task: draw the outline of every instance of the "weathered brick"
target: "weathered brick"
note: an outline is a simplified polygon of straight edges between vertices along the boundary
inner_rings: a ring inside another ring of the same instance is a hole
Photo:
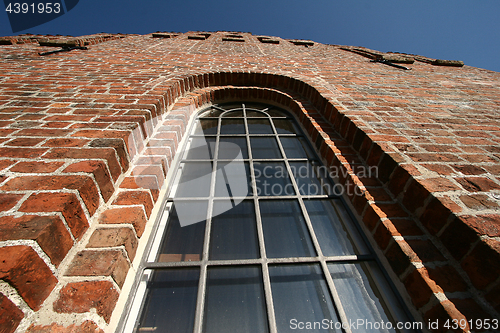
[[[478,241],[478,236],[476,232],[466,224],[458,217],[457,217],[444,229],[439,237],[441,241],[450,252],[455,259],[460,260],[469,250],[474,242]]]
[[[120,287],[123,285],[130,265],[122,250],[84,250],[77,254],[70,265],[65,274],[67,276],[111,276]]]
[[[443,289],[444,292],[462,292],[467,290],[467,286],[465,282],[458,273],[456,269],[449,265],[443,266],[427,267],[429,277],[436,282],[439,287]]]
[[[461,266],[466,271],[474,286],[480,290],[483,290],[495,281],[500,275],[500,242],[493,239],[486,239],[477,243],[471,252],[462,261]]]
[[[32,213],[37,212],[61,212],[65,220],[73,235],[76,239],[80,239],[88,227],[88,222],[77,198],[73,193],[42,193],[38,194],[33,194],[25,201],[23,203],[19,209],[20,212],[28,212]]]
[[[0,189],[6,191],[52,190],[58,190],[67,189],[78,190],[91,216],[95,213],[95,212],[99,203],[99,195],[96,187],[92,179],[87,176],[74,175],[70,176],[56,175],[51,176],[29,176],[17,177],[10,180],[4,185]]]
[[[24,195],[20,194],[0,193],[0,211],[5,211],[9,210],[15,206]]]
[[[27,148],[5,147],[0,147],[0,156],[4,157],[19,158],[35,158],[39,157],[49,150],[46,148]]]
[[[48,296],[57,283],[57,280],[45,263],[31,247],[25,246],[9,246],[0,248],[0,274],[0,278],[13,286],[29,306],[34,310],[38,310],[43,302]]]
[[[477,211],[487,209],[497,209],[499,208],[499,204],[489,199],[490,198],[486,195],[478,194],[474,195],[463,195],[459,197],[462,202],[468,207]]]
[[[132,225],[136,231],[138,237],[141,237],[145,227],[147,220],[145,213],[142,207],[118,207],[106,210],[101,214],[99,218],[99,222],[105,224],[124,224],[128,223]]]
[[[55,148],[43,156],[47,159],[66,159],[66,158],[87,160],[88,159],[101,159],[106,160],[111,174],[114,180],[116,180],[122,171],[115,154],[115,150],[111,148]]]
[[[95,230],[90,239],[87,245],[87,248],[110,247],[124,246],[130,260],[133,261],[137,249],[138,241],[132,229],[128,228],[100,228]]]
[[[10,171],[22,173],[51,173],[55,171],[65,163],[63,162],[53,162],[35,161],[30,162],[20,162],[11,168]]]
[[[429,191],[421,184],[416,180],[412,180],[409,185],[405,192],[402,202],[407,209],[414,213],[417,209],[422,207],[425,201],[429,195]]]
[[[59,265],[73,245],[73,241],[60,218],[56,216],[45,216],[25,215],[18,218],[11,216],[0,217],[0,241],[28,239],[35,240],[49,257],[55,266]]]
[[[19,309],[17,308],[15,304],[11,302],[8,298],[1,294],[0,295],[0,328],[2,333],[13,333],[16,329],[24,317],[24,313]]]
[[[54,304],[54,311],[61,313],[83,313],[88,312],[92,308],[96,309],[98,315],[104,318],[105,321],[109,323],[113,309],[118,299],[118,292],[114,287],[112,283],[108,281],[88,281],[84,282],[75,282],[69,283],[61,289],[58,300]]]
[[[443,327],[447,321],[449,323],[454,319],[456,319],[458,323],[461,320],[467,320],[467,318],[457,309],[453,303],[448,300],[445,300],[436,305],[429,310],[424,314],[424,318],[425,322],[437,323],[437,327],[432,329],[432,332],[450,332],[449,327]],[[464,332],[464,333],[468,331],[468,327],[463,330],[453,330],[456,332]]]
[[[443,292],[443,291],[439,285],[437,285],[435,281],[429,277],[428,271],[424,268],[423,268],[413,270],[405,279],[404,282],[405,286],[408,291],[414,305],[418,308],[420,308],[429,302],[430,299],[433,294]]]
[[[50,325],[36,325],[32,324],[26,331],[28,333],[104,333],[103,329],[100,329],[98,325],[91,321],[85,321],[82,325],[74,324],[65,327],[65,326],[54,323]]]
[[[489,179],[484,177],[467,177],[463,178],[455,178],[457,182],[461,184],[467,191],[471,192],[475,192],[495,190],[500,190],[500,185]]]
[[[63,172],[72,173],[84,172],[87,173],[92,173],[99,187],[102,196],[105,202],[107,202],[113,193],[114,189],[110,174],[106,165],[103,161],[93,160],[85,161],[79,162],[72,164],[65,168]]]
[[[113,205],[140,205],[144,206],[144,209],[148,218],[149,218],[153,207],[153,202],[151,196],[147,191],[121,191],[113,202]]]

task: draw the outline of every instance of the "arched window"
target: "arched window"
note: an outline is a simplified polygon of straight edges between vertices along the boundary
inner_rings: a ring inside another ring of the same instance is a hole
[[[252,103],[232,103],[212,106],[197,116],[180,156],[174,180],[164,205],[163,214],[157,223],[157,232],[143,260],[135,300],[124,330],[140,332],[274,332],[304,330],[308,332],[387,332],[406,331],[397,327],[397,322],[410,322],[411,318],[387,281],[372,250],[342,198],[343,188],[334,184],[329,176],[334,170],[324,167],[293,117],[285,111],[274,106]]]

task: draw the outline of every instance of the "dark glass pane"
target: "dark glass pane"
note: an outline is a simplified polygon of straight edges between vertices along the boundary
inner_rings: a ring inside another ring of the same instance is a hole
[[[244,121],[243,119],[229,119],[223,118],[221,121],[221,127],[220,134],[246,134],[245,130]]]
[[[340,199],[332,199],[331,201],[335,207],[340,217],[344,223],[344,228],[349,232],[350,238],[356,249],[358,253],[362,254],[366,254],[371,253],[371,250],[367,248],[366,244],[358,230],[355,226],[354,222],[348,210]]]
[[[260,202],[260,211],[264,235],[267,257],[271,258],[290,257],[303,257],[316,256],[316,254],[299,205],[296,200],[264,200]]]
[[[329,194],[329,189],[332,189],[331,183],[328,181],[326,181],[322,176],[329,171],[323,165],[322,167],[314,166],[309,162],[290,162],[290,166],[294,177],[299,188],[300,195],[320,195]]]
[[[251,176],[249,166],[247,162],[239,161],[233,161],[229,162],[218,162],[217,166],[215,190],[215,197],[244,197],[252,193],[251,180]]]
[[[281,158],[282,156],[280,152],[279,147],[274,137],[262,137],[258,138],[253,136],[250,140],[252,151],[252,157],[255,159],[272,159]]]
[[[295,191],[291,182],[285,163],[281,162],[254,162],[254,172],[257,191],[257,195],[262,196],[272,196],[295,195]]]
[[[209,195],[210,191],[212,168],[212,162],[190,162],[181,164],[182,169],[180,179],[175,193],[175,197],[205,197]]]
[[[197,123],[193,134],[198,135],[204,135],[202,134],[208,135],[212,135],[217,134],[217,130],[218,120],[216,119],[200,119],[198,125]]]
[[[285,151],[287,158],[309,158],[309,159],[313,158],[313,155],[304,139],[300,137],[281,137],[280,140],[283,147]]]
[[[246,138],[221,137],[219,141],[219,152],[218,159],[232,159],[239,158],[248,159],[248,151]],[[237,156],[241,153],[240,157]]]
[[[309,216],[322,251],[325,256],[332,256],[351,255],[360,254],[355,251],[351,240],[343,226],[343,224],[334,207],[332,201],[328,199],[322,200],[305,200],[304,202]]]
[[[243,117],[243,112],[240,105],[238,110],[230,111],[224,114],[223,117]]]
[[[205,221],[208,205],[208,201],[183,201],[181,202],[175,202],[170,214],[164,238],[159,252],[157,261],[162,262],[197,261],[201,260],[205,228]]]
[[[368,263],[358,264],[337,264],[329,263],[328,267],[344,310],[348,320],[354,322],[363,321],[366,323],[379,323],[392,321],[396,327],[393,319],[388,317],[383,299],[373,280],[370,275],[368,268],[378,270],[376,265]],[[380,326],[364,325],[355,330],[361,332],[395,332],[395,329],[380,329]],[[384,289],[384,296],[388,297],[393,291],[389,289]]]
[[[272,117],[287,117],[287,114],[277,109],[273,108],[266,112]]]
[[[339,326],[333,303],[324,277],[318,264],[303,264],[301,265],[278,265],[269,267],[272,294],[278,332],[292,332],[295,330],[307,332],[341,332],[341,330],[334,328]],[[311,327],[299,329],[298,322],[305,323],[311,323]],[[325,325],[314,326],[315,321]]]
[[[270,123],[269,120],[264,118],[265,119],[249,119],[247,120],[249,132],[251,134],[272,134],[274,133]]]
[[[274,119],[273,122],[275,126],[278,133],[279,134],[296,134],[300,133],[297,129],[293,121],[286,119]]]
[[[268,332],[268,326],[264,294],[263,288],[262,275],[259,267],[251,266],[245,267],[212,267],[208,268],[207,287],[203,332],[210,333],[223,333]]]
[[[246,111],[247,117],[263,117],[267,118],[267,114],[262,112],[250,110],[247,109]]]
[[[143,313],[139,321],[137,332],[155,332],[178,333],[191,333],[194,327],[194,323],[199,275],[199,268],[181,268],[177,269],[159,270],[155,271],[150,282],[148,282],[148,293],[145,302]]]
[[[238,203],[234,203],[226,201],[215,201],[214,206],[211,230],[210,251],[209,258],[213,260],[223,260],[246,259],[258,258],[259,254],[254,205],[252,201],[246,201]]]
[[[215,143],[216,141],[215,137],[193,137],[187,151],[185,159],[213,159],[214,155],[213,155],[215,147]]]

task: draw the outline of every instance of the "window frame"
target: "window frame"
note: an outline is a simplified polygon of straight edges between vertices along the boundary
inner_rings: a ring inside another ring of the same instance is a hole
[[[355,215],[349,202],[343,195],[330,194],[302,195],[290,166],[290,162],[316,161],[325,165],[301,123],[294,114],[282,106],[276,106],[267,102],[248,102],[248,104],[260,104],[279,109],[285,113],[284,119],[291,119],[297,132],[293,134],[279,134],[272,120],[271,123],[273,134],[253,134],[249,132],[245,102],[237,101],[229,103],[214,104],[204,107],[192,115],[169,172],[166,193],[148,239],[129,295],[124,308],[126,315],[122,315],[119,322],[117,332],[133,332],[141,316],[147,294],[147,284],[155,269],[163,269],[183,267],[198,267],[200,271],[195,319],[193,332],[199,333],[203,331],[203,319],[208,273],[208,267],[225,266],[259,265],[262,269],[263,284],[269,332],[276,333],[277,330],[269,270],[269,265],[318,264],[325,280],[339,320],[348,326],[348,319],[328,267],[332,263],[356,264],[366,262],[373,262],[378,268],[379,272],[371,272],[371,278],[375,283],[392,318],[399,318],[398,312],[390,306],[398,303],[403,306],[400,312],[408,319],[414,322],[413,317],[406,304],[383,265]],[[209,260],[209,241],[211,233],[211,209],[213,202],[219,199],[215,194],[217,163],[225,160],[217,160],[217,153],[221,136],[227,136],[220,134],[221,120],[217,122],[217,133],[209,136],[216,137],[215,150],[210,161],[213,163],[210,187],[209,206],[206,223],[202,256],[201,261],[155,262],[166,232],[174,198],[169,196],[176,189],[178,176],[182,173],[181,164],[187,162],[205,162],[210,160],[199,159],[185,159],[190,138],[206,136],[194,134],[194,127],[197,122],[209,109],[214,108],[223,111],[216,119],[223,119],[222,115],[230,111],[221,109],[218,105],[239,103],[244,111],[245,134],[239,135],[228,134],[227,137],[241,137],[246,139],[248,158],[244,159],[249,166],[252,180],[255,181],[254,162],[263,161],[284,162],[296,195],[262,197],[257,194],[256,185],[252,185],[253,193],[246,196],[244,200],[252,200],[254,205],[260,256],[254,259]],[[266,249],[259,202],[263,200],[292,200],[298,202],[317,256],[307,257],[269,258],[265,255]],[[360,239],[353,241],[356,248],[365,246],[370,254],[362,254],[335,256],[324,256],[303,199],[328,200],[337,200],[343,208],[334,205],[337,212],[345,221],[350,219],[351,223],[342,222],[344,229],[349,229],[348,234],[357,234]],[[278,159],[256,159],[252,157],[250,137],[275,137],[282,157]],[[303,138],[312,156],[305,158],[287,158],[280,137],[294,137]],[[386,292],[392,294],[392,299],[385,297]],[[336,184],[335,180],[328,178],[332,184]],[[253,119],[267,119],[261,116]],[[352,332],[348,327],[344,332]]]

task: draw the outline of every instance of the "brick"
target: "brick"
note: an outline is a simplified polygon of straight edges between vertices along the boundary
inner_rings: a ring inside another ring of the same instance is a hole
[[[118,292],[114,287],[112,283],[108,281],[88,281],[84,282],[77,282],[69,283],[61,289],[58,300],[54,304],[54,310],[59,313],[82,313],[89,312],[93,307],[99,316],[103,317],[106,322],[109,323],[113,309],[118,299]]]
[[[47,137],[63,137],[69,135],[72,131],[73,130],[55,129],[30,128],[32,129],[25,129],[20,131],[15,134],[17,136],[33,136],[40,137],[38,136]]]
[[[20,194],[19,194],[0,193],[0,210],[1,212],[9,210],[15,206],[24,195]]]
[[[68,276],[111,276],[120,287],[123,285],[130,265],[122,250],[85,250],[79,252],[75,257],[64,275]]]
[[[24,148],[8,147],[10,148],[4,147],[0,147],[0,156],[2,157],[19,158],[35,158],[39,157],[45,153],[49,149],[43,148]]]
[[[0,248],[0,278],[14,287],[24,300],[33,310],[37,311],[43,302],[48,296],[58,281],[44,262],[32,248],[27,246],[8,246]]]
[[[499,205],[495,202],[488,199],[490,198],[486,195],[479,194],[475,195],[463,195],[459,197],[462,202],[468,207],[475,210],[494,209],[498,209]]]
[[[106,160],[108,167],[113,178],[115,180],[118,178],[122,171],[122,170],[117,160],[114,149],[110,148],[55,148],[43,156],[47,159],[65,159],[69,158],[86,160],[91,159],[99,159]]]
[[[421,215],[420,220],[425,227],[433,234],[438,233],[446,224],[449,218],[454,213],[442,203],[443,198],[434,198],[429,202],[423,214]]]
[[[87,176],[74,175],[70,176],[56,175],[51,176],[26,176],[14,178],[10,180],[4,185],[0,189],[7,191],[18,191],[41,190],[58,190],[67,189],[78,190],[91,216],[95,213],[95,212],[99,203],[99,195],[95,184],[91,178]]]
[[[45,216],[25,215],[18,218],[11,216],[0,217],[0,241],[28,239],[35,240],[49,257],[56,268],[64,258],[73,245],[73,241],[60,218],[56,216]]]
[[[398,163],[394,160],[392,156],[388,154],[383,154],[382,158],[378,166],[379,170],[379,178],[383,184],[390,180],[389,179],[391,175],[398,165]]]
[[[394,272],[398,275],[400,275],[406,271],[408,267],[412,266],[411,262],[416,258],[414,253],[408,244],[404,241],[395,241],[390,244],[386,251],[385,255]]]
[[[422,185],[430,192],[445,192],[450,191],[461,190],[461,188],[453,183],[453,182],[445,178],[432,178],[428,179],[420,180],[421,185]]]
[[[408,215],[401,207],[399,204],[395,203],[378,203],[377,205],[385,214],[388,218],[403,217],[407,217]]]
[[[452,165],[453,169],[454,169],[458,172],[462,173],[465,175],[478,175],[486,173],[486,171],[482,168],[478,166],[470,165]]]
[[[104,333],[104,331],[97,326],[94,322],[87,320],[82,325],[73,324],[66,327],[53,323],[50,325],[36,325],[32,324],[27,330],[26,333]]]
[[[16,138],[4,144],[7,146],[21,146],[32,147],[45,140],[44,138]]]
[[[401,166],[398,166],[395,170],[391,179],[388,185],[389,190],[391,191],[394,196],[398,196],[399,194],[403,192],[405,186],[410,178],[410,175],[406,169]]]
[[[473,285],[480,290],[484,290],[491,284],[497,280],[498,276],[500,276],[500,242],[493,239],[486,239],[477,243],[473,249],[462,261],[461,266],[467,273]]]
[[[456,319],[459,323],[461,319],[462,320],[466,320],[466,317],[457,309],[453,303],[448,300],[445,300],[436,305],[429,310],[424,314],[424,320],[426,323],[430,322],[434,323],[437,322],[438,324],[437,328],[432,330],[432,332],[450,332],[449,328],[445,328],[444,325],[447,322],[451,322],[452,319]],[[468,329],[464,330],[455,330],[455,332],[467,332]]]
[[[468,320],[472,320],[473,324],[477,323],[476,320],[480,320],[484,326],[485,319],[490,319],[491,323],[492,316],[475,301],[470,298],[465,299],[453,298],[449,300],[455,305],[455,306]],[[478,331],[478,326],[475,326],[475,330]]]
[[[376,205],[369,205],[366,209],[363,217],[363,221],[368,230],[373,231],[380,219],[388,216]]]
[[[404,283],[407,290],[411,298],[414,305],[418,308],[420,308],[429,302],[433,294],[443,292],[443,290],[436,284],[434,280],[429,277],[428,271],[424,268],[414,270],[405,278]]]
[[[79,139],[65,138],[57,138],[55,139],[50,139],[46,141],[43,145],[45,147],[60,147],[58,148],[65,147],[82,147],[90,141],[88,140]]]
[[[133,230],[129,228],[100,228],[95,230],[90,239],[87,245],[87,248],[110,247],[124,246],[130,260],[131,262],[134,258],[137,249],[138,241]]]
[[[18,161],[10,160],[0,160],[0,171],[1,171],[16,163]]]
[[[157,181],[159,187],[153,189],[160,189],[163,184],[166,175],[163,170],[161,166],[156,165],[142,166],[140,165],[135,167],[132,171],[131,176],[140,176],[151,175],[156,177]]]
[[[153,202],[149,193],[145,191],[121,191],[118,195],[114,201],[113,200],[113,205],[143,205],[148,219],[150,215],[153,208]]]
[[[129,166],[129,159],[135,155],[134,151],[127,150],[127,147],[122,139],[112,139],[108,138],[104,139],[102,138],[100,139],[94,139],[89,143],[89,147],[94,147],[107,148],[105,147],[113,148],[118,156],[120,164],[123,170],[127,170]],[[114,178],[115,182],[117,180]]]
[[[500,190],[500,185],[489,179],[484,177],[466,177],[462,178],[455,178],[456,181],[462,185],[464,189],[470,192],[475,192],[495,190]]]
[[[442,153],[410,153],[408,154],[407,154],[413,161],[418,162],[460,162],[463,160],[454,154]]]
[[[82,130],[77,132],[72,135],[74,137],[82,137],[96,139],[104,139],[103,143],[104,142],[115,142],[120,141],[122,146],[125,144],[126,151],[131,152],[135,151],[133,138],[131,132],[127,131],[123,131],[115,130],[111,131],[95,130]]]
[[[21,321],[24,317],[24,313],[19,309],[17,308],[15,304],[11,302],[8,298],[1,294],[0,295],[0,329],[2,333],[14,333]]]
[[[10,171],[22,173],[51,173],[55,171],[65,163],[63,162],[53,162],[35,161],[30,162],[20,162],[10,169]]]
[[[474,242],[478,241],[478,236],[476,232],[458,217],[457,217],[444,229],[439,237],[441,241],[449,251],[454,258],[458,260],[462,259],[464,255],[468,252]]]
[[[453,173],[453,169],[452,169],[446,165],[440,164],[423,164],[421,165],[431,171],[435,172],[441,175],[449,175]]]
[[[423,231],[420,228],[413,220],[409,219],[396,218],[392,218],[390,219],[395,228],[396,228],[397,232],[404,236],[416,236],[423,235]]]
[[[23,203],[19,209],[20,212],[61,212],[74,237],[79,240],[88,228],[88,222],[77,198],[73,193],[42,193],[38,194],[33,194]]]
[[[425,201],[429,195],[429,191],[421,184],[416,180],[412,180],[409,185],[405,192],[402,202],[405,207],[411,212],[415,213],[415,211],[423,206]]]
[[[433,244],[430,240],[409,239],[407,242],[414,252],[417,254],[419,261],[425,262],[442,261],[446,260],[444,256],[441,253]]]
[[[63,172],[70,173],[77,173],[79,172],[92,173],[99,187],[102,196],[105,202],[109,200],[114,191],[114,187],[111,178],[110,174],[106,165],[103,161],[93,160],[85,161],[79,162],[72,164],[65,168]]]
[[[99,222],[105,224],[131,224],[134,228],[138,236],[141,237],[145,227],[147,220],[145,213],[142,207],[121,207],[117,208],[113,208],[105,210],[99,217]]]
[[[436,284],[446,292],[450,293],[453,292],[465,292],[467,289],[467,285],[455,268],[449,265],[444,266],[428,267],[427,269],[429,277],[436,282]]]
[[[383,220],[378,226],[375,230],[373,236],[375,240],[381,249],[384,250],[386,249],[389,243],[393,236],[401,236],[401,235],[392,223],[392,222],[388,220]]]

